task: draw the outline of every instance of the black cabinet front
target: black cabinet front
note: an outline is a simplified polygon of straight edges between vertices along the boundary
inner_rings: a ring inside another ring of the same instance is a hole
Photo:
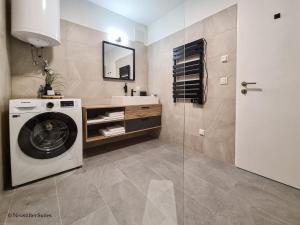
[[[159,116],[157,117],[151,117],[136,119],[131,120],[127,120],[126,122],[125,129],[126,127],[126,132],[132,132],[140,130],[147,129],[155,127],[161,126],[161,117]]]

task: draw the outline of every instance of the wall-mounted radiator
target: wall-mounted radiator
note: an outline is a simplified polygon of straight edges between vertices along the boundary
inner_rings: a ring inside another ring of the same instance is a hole
[[[205,39],[202,39],[195,41],[173,49],[173,63],[174,61],[173,70],[173,98],[175,103],[180,99],[189,99],[192,103],[203,104],[206,102],[207,84],[207,75],[205,55],[206,55],[206,47],[207,43]]]

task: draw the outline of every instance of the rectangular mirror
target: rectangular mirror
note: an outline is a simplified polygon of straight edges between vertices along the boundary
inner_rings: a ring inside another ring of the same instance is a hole
[[[136,80],[135,79],[135,49],[116,44],[105,41],[103,41],[103,50],[102,48],[103,54],[103,78],[106,79],[131,80],[132,81]]]

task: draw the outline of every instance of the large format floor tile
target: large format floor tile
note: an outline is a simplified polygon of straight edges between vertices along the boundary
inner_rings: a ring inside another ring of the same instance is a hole
[[[60,208],[61,212],[62,224],[64,225],[68,225],[82,218],[96,210],[100,208],[105,208],[105,203],[100,195],[96,186],[92,184],[91,180],[83,173],[80,174],[72,175],[65,178],[57,182],[57,189]]]
[[[10,225],[17,224],[40,225],[38,224],[47,225],[57,225],[61,224],[59,212],[59,208],[57,199],[55,182],[53,178],[48,180],[42,181],[28,186],[22,187],[16,190],[12,198],[9,213],[7,218],[6,223]],[[43,218],[37,215],[43,215]],[[30,216],[35,215],[37,216]]]
[[[119,225],[108,207],[103,207],[105,208],[101,208],[95,211],[81,219],[80,219],[72,224],[73,225],[97,225],[101,224],[106,225]]]
[[[101,189],[101,193],[107,204],[108,204],[112,211],[119,224],[126,225],[156,225],[161,223],[165,219],[162,213],[153,205],[151,201],[144,196],[130,181],[126,180],[104,189]]]
[[[179,146],[163,143],[158,140],[150,140],[131,145],[100,147],[87,151],[83,168],[60,175],[53,178],[19,188],[2,198],[0,208],[0,224],[11,225],[44,225],[144,225],[300,225],[300,190],[295,189],[240,169],[228,164],[211,159],[196,151]],[[51,214],[50,218],[37,218],[7,217],[8,213],[42,213]]]

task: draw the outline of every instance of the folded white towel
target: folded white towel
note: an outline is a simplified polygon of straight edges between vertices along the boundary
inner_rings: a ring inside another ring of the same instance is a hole
[[[122,120],[124,119],[124,115],[122,116],[117,116],[111,117],[103,116],[99,116],[94,119],[91,119],[87,121],[87,124],[95,124],[103,122],[106,122],[118,120]]]
[[[125,134],[125,130],[120,132],[121,131],[115,132],[113,132],[106,129],[101,129],[100,128],[99,133],[103,134],[103,135],[108,137],[113,136],[115,136]]]
[[[122,126],[120,125],[117,125],[113,126],[107,127],[107,130],[112,131],[122,131],[126,129]]]
[[[116,116],[124,116],[124,111],[119,111],[121,112],[106,112],[105,115],[109,117]]]
[[[106,118],[115,119],[124,119],[124,115],[120,115],[122,116],[112,116]]]

